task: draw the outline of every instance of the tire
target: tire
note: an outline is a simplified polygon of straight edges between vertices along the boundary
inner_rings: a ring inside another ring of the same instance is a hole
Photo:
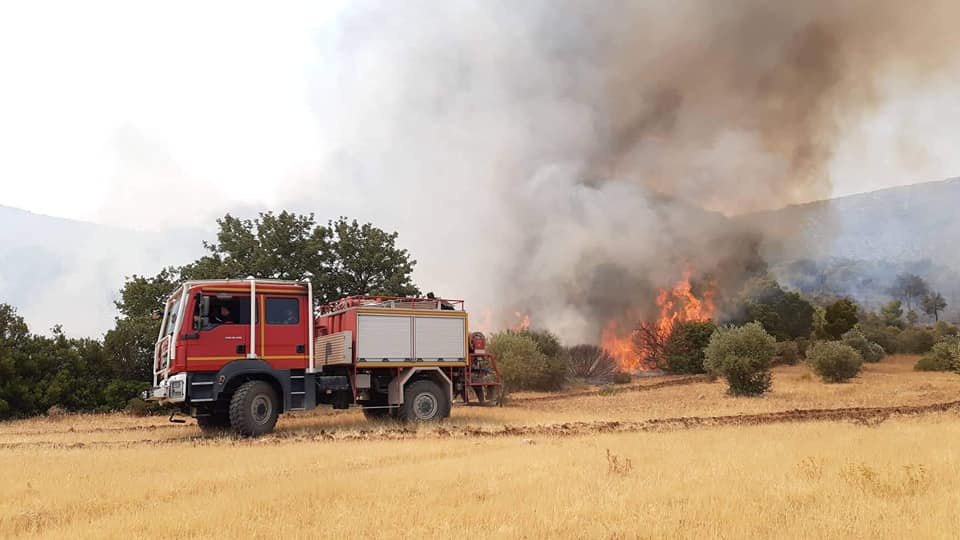
[[[231,399],[229,411],[229,418],[230,424],[237,433],[246,437],[255,437],[271,432],[274,428],[279,415],[279,401],[273,388],[269,383],[262,381],[249,381],[244,383],[236,390]]]
[[[208,416],[200,416],[196,418],[198,426],[205,435],[215,435],[231,427],[230,418],[228,412],[219,412]]]
[[[449,398],[435,382],[428,380],[417,380],[407,384],[404,390],[404,403],[398,411],[398,417],[401,421],[414,422],[424,422],[439,421],[450,416],[450,403]]]

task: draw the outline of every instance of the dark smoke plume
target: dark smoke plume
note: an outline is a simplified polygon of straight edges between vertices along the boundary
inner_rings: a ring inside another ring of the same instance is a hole
[[[887,98],[891,85],[920,85],[956,60],[960,36],[954,27],[959,6],[952,2],[845,1],[770,2],[761,0],[594,2],[564,0],[524,2],[369,3],[356,6],[345,16],[339,51],[350,51],[349,64],[338,72],[340,84],[359,91],[326,106],[324,120],[345,132],[333,174],[349,174],[360,185],[388,176],[409,189],[459,205],[464,226],[451,222],[440,228],[431,219],[404,221],[404,230],[446,246],[469,237],[470,250],[420,255],[423,264],[472,276],[467,294],[486,298],[507,320],[516,308],[531,312],[534,323],[559,331],[567,341],[595,340],[605,319],[650,312],[657,289],[672,284],[688,268],[697,283],[716,285],[721,301],[748,276],[765,271],[758,248],[764,240],[796,233],[796,224],[784,223],[775,229],[753,230],[732,224],[728,216],[831,196],[829,166],[839,139]],[[367,159],[351,159],[360,147]]]

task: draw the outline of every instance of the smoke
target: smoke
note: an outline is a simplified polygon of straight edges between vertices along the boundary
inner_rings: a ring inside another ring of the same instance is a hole
[[[339,31],[322,44],[313,101],[318,120],[333,134],[318,178],[346,205],[363,208],[365,201],[378,201],[369,218],[401,230],[420,260],[420,282],[438,292],[470,295],[508,315],[517,309],[531,313],[534,323],[559,331],[567,341],[596,339],[602,320],[650,310],[657,289],[674,281],[688,268],[697,280],[730,291],[743,277],[764,269],[757,247],[772,236],[794,234],[795,224],[785,223],[773,230],[752,230],[731,223],[728,216],[831,196],[830,163],[846,132],[891,98],[892,87],[919,86],[954,65],[960,34],[950,27],[958,10],[953,2],[931,1],[919,7],[904,2],[880,1],[774,3],[758,0],[722,2],[583,2],[571,1],[530,2],[360,3],[341,16]],[[317,180],[298,199],[316,201]]]

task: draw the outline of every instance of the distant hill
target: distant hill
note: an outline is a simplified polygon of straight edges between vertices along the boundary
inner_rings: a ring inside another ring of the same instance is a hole
[[[754,225],[779,232],[780,242],[770,242],[765,248],[768,259],[775,262],[803,258],[842,257],[857,259],[880,259],[896,262],[908,262],[928,259],[942,265],[960,269],[960,251],[954,247],[960,235],[960,177],[947,180],[911,185],[788,207],[779,210],[754,214],[742,218]],[[796,227],[792,235],[784,227]]]
[[[947,180],[904,186],[784,208],[737,218],[752,226],[772,232],[763,247],[765,257],[783,282],[810,292],[811,288],[827,288],[826,292],[854,295],[858,300],[872,305],[889,300],[886,290],[898,272],[912,272],[926,279],[947,297],[952,312],[960,307],[960,251],[956,247],[960,234],[960,177]]]
[[[136,273],[155,274],[162,266],[187,263],[202,253],[201,232],[182,230],[161,233],[136,231],[41,215],[0,205],[0,301],[16,306],[35,332],[45,332],[55,324],[61,323],[69,334],[80,336],[97,336],[109,329],[116,311],[113,303],[126,275]]]

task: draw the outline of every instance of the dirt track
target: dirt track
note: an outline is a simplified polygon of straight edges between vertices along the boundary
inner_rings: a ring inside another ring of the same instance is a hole
[[[561,437],[609,433],[653,432],[687,430],[702,427],[737,426],[816,421],[852,422],[865,425],[876,425],[894,416],[913,416],[934,413],[960,411],[960,400],[916,406],[861,407],[826,409],[798,409],[766,413],[717,416],[695,416],[652,419],[634,422],[620,421],[569,422],[556,424],[517,426],[507,425],[490,427],[470,425],[443,425],[418,429],[412,426],[394,425],[387,424],[372,428],[358,428],[282,431],[260,439],[238,439],[230,437],[210,438],[192,434],[186,437],[163,440],[143,439],[139,440],[82,442],[64,443],[42,441],[0,443],[0,449],[33,448],[39,447],[52,448],[129,447],[148,445],[193,444],[202,445],[222,443],[237,444],[276,444],[286,442],[298,442],[348,440],[393,440],[443,438],[534,437],[538,436]]]

